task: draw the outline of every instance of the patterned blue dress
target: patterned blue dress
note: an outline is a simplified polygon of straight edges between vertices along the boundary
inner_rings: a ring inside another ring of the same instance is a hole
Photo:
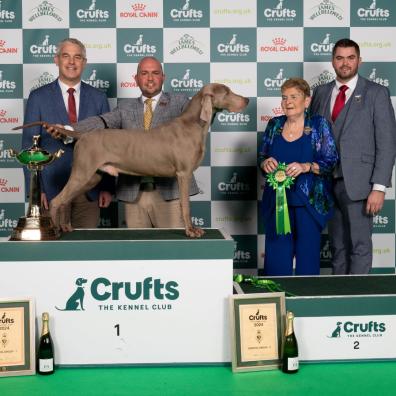
[[[264,275],[293,275],[293,257],[296,257],[296,274],[303,275],[319,274],[320,264],[320,234],[332,213],[333,201],[331,191],[331,174],[338,160],[336,145],[331,130],[330,124],[322,116],[306,117],[303,136],[292,142],[287,142],[282,135],[283,126],[286,121],[286,116],[274,117],[268,124],[263,137],[259,155],[259,165],[267,158],[274,157],[277,161],[286,163],[297,162],[303,163],[314,162],[319,165],[320,174],[304,173],[297,177],[287,194],[292,233],[287,235],[277,235],[275,224],[275,190],[267,184],[264,188],[262,203],[262,212],[264,220],[266,236]]]

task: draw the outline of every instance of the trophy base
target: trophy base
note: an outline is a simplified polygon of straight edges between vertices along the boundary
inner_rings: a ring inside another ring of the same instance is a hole
[[[14,229],[9,240],[12,241],[39,241],[56,240],[60,238],[60,233],[56,230],[50,217],[46,216],[34,217],[30,217],[24,216],[19,219],[17,225]]]

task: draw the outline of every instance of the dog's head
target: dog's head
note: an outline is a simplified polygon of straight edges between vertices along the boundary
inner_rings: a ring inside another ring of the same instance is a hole
[[[200,118],[206,122],[211,122],[214,111],[226,110],[230,112],[240,112],[247,106],[249,99],[242,96],[238,95],[231,91],[231,89],[225,85],[216,83],[212,83],[204,86],[201,91],[202,99],[201,101],[202,107]]]
[[[87,283],[87,279],[83,278],[78,278],[75,283],[77,286],[81,286],[85,283]]]

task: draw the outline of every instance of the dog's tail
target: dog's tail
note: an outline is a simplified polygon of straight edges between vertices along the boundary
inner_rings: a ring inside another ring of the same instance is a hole
[[[18,130],[23,128],[27,128],[35,126],[41,126],[47,130],[52,129],[52,131],[47,133],[52,135],[57,133],[64,136],[68,136],[77,139],[81,137],[81,132],[74,131],[65,129],[57,126],[53,124],[50,124],[44,121],[37,121],[35,122],[34,122],[19,126],[13,128],[12,130]]]

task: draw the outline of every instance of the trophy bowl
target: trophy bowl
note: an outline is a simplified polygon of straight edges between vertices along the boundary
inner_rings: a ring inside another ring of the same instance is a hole
[[[40,172],[43,168],[62,156],[64,152],[61,148],[52,155],[38,146],[40,136],[36,134],[33,138],[33,145],[28,149],[18,152],[13,149],[9,149],[9,152],[12,157],[15,157],[18,162],[27,167],[30,172],[30,181],[29,204],[26,216],[20,218],[10,237],[9,241],[28,241],[55,240],[59,238],[60,234],[54,225],[49,215],[43,212],[41,205],[41,193],[39,177]]]

